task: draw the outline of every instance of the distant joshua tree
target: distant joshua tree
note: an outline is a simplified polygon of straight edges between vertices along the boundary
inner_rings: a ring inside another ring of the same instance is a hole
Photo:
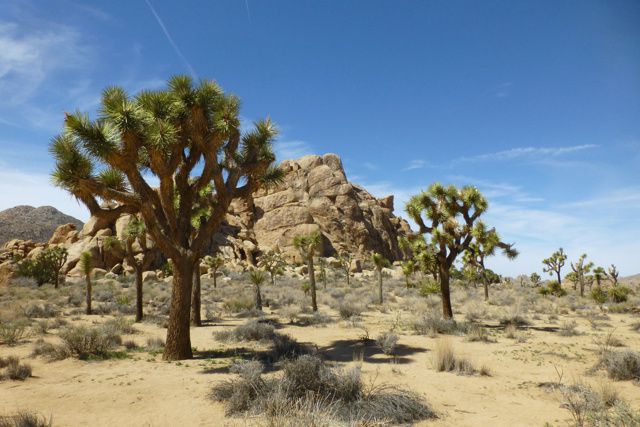
[[[545,259],[542,261],[544,265],[543,271],[552,275],[555,273],[557,277],[558,285],[561,289],[562,284],[561,271],[562,268],[565,264],[567,257],[563,250],[563,248],[559,248],[559,250],[553,253],[550,257]]]
[[[580,296],[584,297],[584,291],[586,282],[586,278],[595,264],[592,262],[586,262],[587,254],[582,254],[576,263],[571,263],[571,268],[575,274],[575,278],[580,288]]]
[[[274,250],[270,250],[265,253],[261,255],[258,261],[258,266],[268,272],[270,276],[272,286],[276,285],[275,284],[275,276],[284,274],[284,268],[286,265],[286,263],[282,256],[281,252]]]
[[[263,284],[266,279],[266,275],[264,271],[256,269],[250,272],[250,282],[254,285],[255,289],[255,309],[262,311],[262,299],[260,286]]]
[[[346,282],[348,287],[350,286],[351,264],[353,259],[353,255],[347,251],[342,251],[338,257],[338,261],[346,276]]]
[[[529,276],[530,283],[531,282],[533,287],[537,287],[540,286],[541,282],[541,278],[540,275],[535,272]]]
[[[114,236],[108,237],[103,244],[108,248],[117,245],[123,250],[128,263],[135,270],[136,300],[136,311],[135,322],[141,322],[144,316],[143,311],[143,282],[142,275],[144,270],[146,253],[148,251],[146,235],[146,228],[143,221],[131,214],[129,222],[124,230],[122,242]],[[134,246],[137,242],[142,252],[137,257]]]
[[[402,271],[405,278],[405,282],[406,288],[410,288],[412,285],[410,279],[417,270],[418,272],[418,264],[413,259],[409,259],[402,262]]]
[[[68,252],[66,248],[61,246],[57,246],[50,248],[46,249],[43,253],[47,263],[51,266],[53,279],[55,288],[58,289],[60,280],[60,271],[66,262],[68,257]]]
[[[496,283],[488,273],[485,263],[485,258],[495,255],[496,249],[501,249],[508,259],[515,259],[518,255],[518,251],[510,244],[503,243],[495,228],[487,229],[483,222],[478,221],[472,232],[473,236],[473,240],[469,245],[465,252],[465,259],[466,263],[477,269],[480,279],[483,284],[485,301],[489,299],[489,282]]]
[[[208,255],[203,258],[203,261],[210,271],[212,272],[214,288],[217,288],[217,273],[220,268],[224,266],[225,261],[224,257],[219,254],[214,256]]]
[[[316,292],[316,286],[314,264],[314,256],[319,249],[322,242],[322,236],[320,232],[316,231],[309,235],[305,236],[296,236],[293,241],[294,245],[299,251],[302,257],[307,263],[310,289],[312,300],[312,311],[318,311]]]
[[[610,264],[612,265],[608,268],[608,276],[612,282],[612,284],[614,287],[618,285],[619,272],[614,264]]]
[[[112,222],[124,213],[140,214],[153,241],[166,257],[173,262],[173,282],[164,360],[192,359],[190,333],[190,313],[194,273],[214,234],[219,230],[233,199],[249,199],[259,187],[282,182],[283,171],[273,166],[276,158],[271,145],[278,131],[269,119],[256,122],[253,130],[241,134],[238,97],[226,95],[214,81],[202,80],[196,84],[188,76],[175,76],[168,81],[168,89],[143,91],[133,97],[117,86],[104,90],[98,116],[95,120],[80,112],[66,114],[64,131],[52,141],[50,149],[56,163],[53,180],[87,206],[92,215]],[[207,207],[207,220],[193,224],[193,218],[203,207]],[[158,180],[159,186],[155,189],[147,179],[148,175]],[[117,202],[102,206],[98,200]]]
[[[606,278],[607,274],[604,268],[599,266],[595,268],[594,267],[593,274],[594,278],[596,282],[597,287],[601,287],[601,284],[602,280]]]
[[[378,303],[382,305],[383,303],[383,268],[390,266],[390,262],[380,253],[373,253],[371,258],[378,275]]]
[[[446,187],[438,183],[430,186],[426,192],[412,197],[406,207],[406,211],[419,228],[419,234],[431,234],[431,243],[424,247],[429,248],[431,260],[437,268],[437,272],[442,299],[443,315],[446,319],[453,319],[453,314],[450,295],[450,280],[451,270],[458,256],[469,249],[475,238],[474,231],[478,226],[479,218],[488,209],[488,202],[476,187],[466,186],[460,189],[452,185]]]
[[[86,314],[91,316],[92,312],[92,286],[91,275],[93,268],[93,263],[92,256],[90,252],[83,252],[80,257],[79,262],[83,273],[85,277],[86,289]]]

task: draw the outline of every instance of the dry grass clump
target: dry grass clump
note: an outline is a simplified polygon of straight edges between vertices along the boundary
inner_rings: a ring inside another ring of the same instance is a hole
[[[120,358],[126,355],[114,350],[122,344],[122,338],[113,327],[106,327],[103,325],[98,327],[77,326],[67,327],[60,332],[60,337],[63,341],[63,345],[55,345],[40,339],[36,341],[32,356],[43,356],[53,360],[60,360],[70,357],[76,357],[82,360],[95,359],[99,359]]]
[[[409,327],[419,334],[424,335],[434,336],[437,334],[451,334],[464,333],[469,325],[465,324],[458,324],[452,319],[445,319],[433,312],[414,317],[410,322]]]
[[[29,322],[23,319],[13,319],[9,320],[0,320],[0,343],[12,346],[17,344],[24,339],[28,337],[29,333]]]
[[[147,338],[146,345],[146,349],[149,351],[160,351],[164,349],[165,345],[165,343],[163,339],[155,337],[156,338]]]
[[[247,341],[265,341],[272,340],[275,334],[275,329],[273,325],[255,320],[249,320],[244,324],[238,326],[231,330],[218,331],[213,334],[215,339],[221,341],[232,341],[236,342]]]
[[[240,313],[252,310],[255,306],[255,299],[251,296],[247,294],[239,294],[241,295],[230,296],[225,299],[223,307],[227,311],[231,313]]]
[[[466,334],[466,340],[470,342],[477,342],[494,343],[497,341],[490,336],[485,328],[479,325],[472,324],[469,327]]]
[[[368,425],[409,423],[424,419],[436,417],[434,413],[415,393],[384,385],[368,387],[362,382],[359,369],[344,371],[330,368],[318,356],[305,355],[284,363],[282,377],[267,379],[262,376],[262,366],[256,362],[246,362],[233,368],[237,378],[215,386],[212,391],[211,398],[226,403],[226,411],[228,415],[245,414],[265,417],[269,425],[302,425],[300,420],[313,421],[315,425]]]
[[[619,352],[607,351],[602,352],[598,365],[606,370],[610,378],[617,380],[640,380],[640,353],[632,350],[627,350]]]
[[[389,355],[393,355],[395,354],[399,338],[395,333],[391,331],[381,333],[377,338],[376,341],[377,346],[381,349],[384,354]]]
[[[31,377],[32,373],[32,369],[30,365],[21,363],[18,357],[12,356],[5,358],[0,358],[0,381],[6,379],[23,381],[27,378]]]
[[[309,315],[302,315],[302,314],[298,316],[297,323],[302,326],[324,326],[332,322],[333,320],[329,315],[319,312],[314,312]]]
[[[138,332],[134,327],[134,321],[126,318],[122,316],[117,316],[113,318],[106,321],[102,326],[106,330],[111,330],[115,334],[134,334]]]
[[[454,348],[450,340],[446,339],[440,339],[436,342],[436,346],[434,352],[434,368],[439,372],[454,372],[460,375],[474,375],[478,373],[478,370],[473,366],[471,362],[466,359],[455,356]],[[483,367],[481,371],[481,375],[489,375],[489,368]]]
[[[567,337],[579,335],[580,334],[577,330],[577,326],[578,326],[577,322],[574,320],[570,320],[572,321],[564,321],[561,325],[558,331],[559,335]]]
[[[47,303],[44,304],[40,303],[32,303],[23,308],[24,315],[29,318],[51,318],[55,317],[61,313],[59,309],[51,304]]]
[[[41,416],[35,413],[26,411],[22,411],[14,415],[0,416],[0,427],[53,427],[52,419],[47,420],[44,416]]]
[[[355,316],[359,316],[366,310],[366,305],[353,299],[347,299],[349,300],[344,300],[339,304],[338,309],[339,314],[342,319],[347,320]]]

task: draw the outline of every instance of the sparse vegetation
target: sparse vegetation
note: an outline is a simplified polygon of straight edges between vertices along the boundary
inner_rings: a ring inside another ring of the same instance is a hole
[[[11,357],[5,358],[0,357],[0,381],[8,379],[8,380],[23,381],[28,378],[32,376],[32,369],[30,365],[25,363],[20,362],[19,358],[15,357]]]

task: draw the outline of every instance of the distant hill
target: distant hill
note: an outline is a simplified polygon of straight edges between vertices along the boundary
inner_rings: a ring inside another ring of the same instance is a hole
[[[50,206],[35,207],[22,205],[11,208],[0,212],[0,248],[8,241],[12,239],[32,240],[36,242],[47,242],[58,225],[70,223],[74,224],[80,229],[84,224],[75,218],[65,214]]]

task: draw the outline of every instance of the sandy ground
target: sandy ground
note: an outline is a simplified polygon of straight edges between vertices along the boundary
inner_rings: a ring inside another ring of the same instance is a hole
[[[440,418],[418,424],[426,426],[517,426],[568,425],[569,413],[560,407],[560,394],[537,386],[541,382],[558,380],[556,369],[564,373],[563,382],[584,381],[594,385],[607,380],[603,372],[587,374],[596,361],[597,341],[611,331],[630,349],[640,350],[640,333],[630,330],[630,324],[639,319],[630,314],[612,314],[600,330],[593,330],[586,319],[568,313],[551,324],[542,316],[525,332],[527,339],[523,343],[506,337],[495,321],[484,322],[497,343],[467,342],[463,336],[431,337],[414,335],[411,331],[401,330],[396,360],[381,353],[373,343],[366,346],[362,366],[365,380],[401,385],[422,394],[437,412]],[[192,343],[198,350],[196,359],[182,362],[163,362],[160,355],[131,351],[129,359],[98,361],[81,361],[73,359],[51,362],[30,356],[35,338],[14,347],[0,346],[0,356],[17,355],[32,365],[34,377],[23,382],[11,381],[0,382],[0,415],[27,409],[52,417],[55,426],[153,426],[252,425],[254,420],[225,418],[223,406],[206,398],[212,385],[231,376],[225,371],[233,358],[234,345],[218,343],[212,336],[212,332],[243,323],[243,319],[228,317],[220,323],[192,329]],[[358,348],[363,331],[349,326],[326,306],[324,312],[332,313],[336,321],[326,326],[288,326],[285,321],[280,331],[317,348],[331,360],[346,366],[354,365],[354,351]],[[432,368],[433,349],[438,339],[451,339],[457,355],[468,357],[476,366],[487,365],[492,373],[491,377],[467,376],[437,372]],[[362,318],[372,337],[389,328],[397,319],[397,314],[367,311]],[[640,409],[640,386],[629,381],[612,383],[635,410]],[[133,339],[143,346],[148,337],[164,337],[164,330],[157,325],[144,323],[136,326],[139,333],[122,338]],[[572,319],[578,322],[579,336],[562,337],[554,330],[561,322]],[[75,322],[102,322],[112,316],[77,316]],[[55,333],[45,338],[55,343]],[[236,347],[254,348],[239,343]]]

